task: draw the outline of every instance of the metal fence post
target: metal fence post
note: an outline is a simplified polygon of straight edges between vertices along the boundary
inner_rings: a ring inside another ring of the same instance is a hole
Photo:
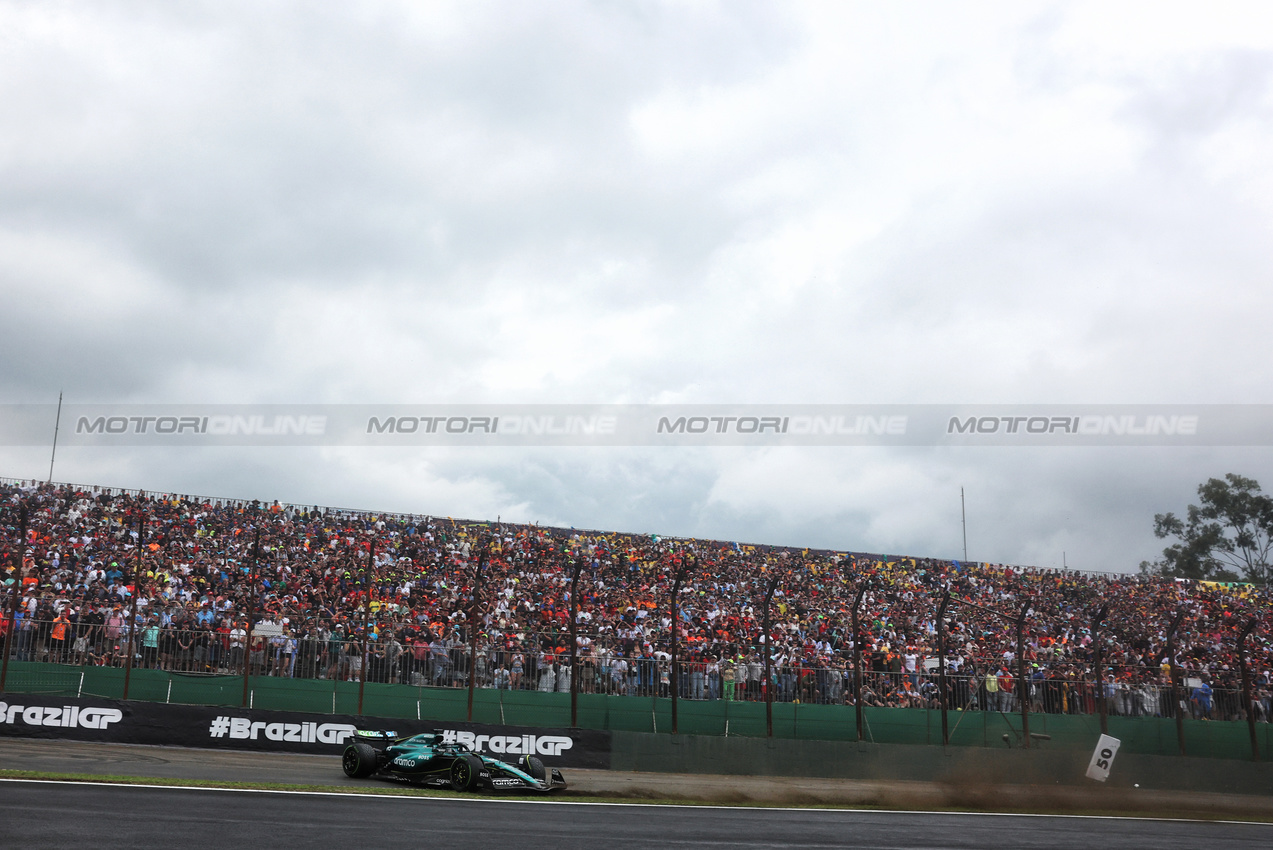
[[[770,645],[771,637],[771,629],[770,608],[773,595],[781,576],[776,574],[771,578],[766,591],[763,606],[764,668],[766,703],[766,719],[767,737],[773,737],[772,710],[772,692],[771,659],[772,653]]]
[[[1181,610],[1174,619],[1168,631],[1166,641],[1169,664],[1170,686],[1170,691],[1180,753],[1182,756],[1186,754],[1186,750],[1183,721],[1183,714],[1181,710],[1178,685],[1178,670],[1175,657],[1175,634],[1184,617],[1185,612]]]
[[[16,627],[16,614],[20,597],[27,539],[28,517],[28,507],[25,501],[21,504],[19,535],[13,552],[14,572],[14,581],[9,614],[9,627],[5,636],[3,661],[0,665],[0,693],[5,691],[12,644]]]
[[[1094,650],[1094,667],[1097,705],[1100,721],[1101,734],[1108,734],[1108,708],[1106,703],[1103,664],[1103,645],[1100,639],[1099,630],[1100,626],[1107,614],[1108,606],[1103,604],[1093,618],[1091,627]]]
[[[134,661],[134,637],[137,630],[136,618],[138,601],[142,588],[142,575],[141,552],[145,536],[145,513],[144,508],[138,519],[138,537],[133,582],[133,589],[128,626],[127,650],[125,672],[122,698],[126,701],[129,697],[131,673]]]
[[[940,705],[943,746],[949,746],[948,707],[945,649],[946,637],[945,614],[950,598],[950,593],[947,589],[943,594],[937,613],[938,655],[939,665],[938,672],[940,696]]]
[[[863,582],[856,593],[851,611],[851,623],[853,631],[853,659],[855,698],[856,740],[861,743],[864,733],[864,720],[862,690],[861,652],[861,642],[862,638],[859,626],[859,607],[867,586]]]
[[[247,708],[249,704],[249,698],[252,646],[252,634],[255,616],[256,590],[256,582],[258,570],[260,531],[260,525],[258,516],[249,572],[249,585],[248,614],[244,640],[244,657],[242,697],[241,706]]]
[[[1024,641],[1024,623],[1032,605],[1028,602],[1024,604],[1019,614],[1015,617],[985,606],[956,598],[957,603],[984,611],[1014,624],[1016,629],[1018,695],[1021,702],[1023,748],[1029,749],[1030,745],[1029,720],[1029,683],[1025,676]]]
[[[477,616],[483,571],[487,563],[489,543],[479,555],[475,579],[470,603],[469,618],[469,641],[470,645],[468,679],[467,710],[467,721],[472,722],[476,671]]]
[[[678,569],[674,577],[671,601],[671,668],[670,672],[671,680],[671,704],[672,734],[678,734],[678,710],[679,668],[677,648],[678,642],[678,596],[681,584],[693,565],[693,556],[688,556]],[[653,686],[653,691],[657,695],[658,685],[658,674],[656,668]]]
[[[357,714],[362,717],[364,704],[365,686],[369,670],[368,645],[368,620],[370,596],[373,588],[373,571],[375,539],[373,534],[369,543],[369,555],[363,584],[364,590],[362,626],[362,657],[359,684]]]
[[[1259,623],[1258,619],[1252,618],[1241,631],[1238,642],[1238,651],[1244,706],[1249,732],[1253,761],[1259,761],[1260,757],[1255,723],[1254,708],[1251,692],[1249,673],[1246,655],[1246,640]]]
[[[578,585],[582,564],[582,557],[577,554],[574,563],[574,568],[571,583],[570,639],[571,711],[571,728],[578,728],[577,714],[578,692],[577,631],[578,609]]]
[[[1025,749],[1030,749],[1029,714],[1029,682],[1026,678],[1025,673],[1024,644],[1024,626],[1026,617],[1030,609],[1030,603],[1026,602],[1016,620],[1019,689],[1022,703],[1021,710],[1023,727],[1023,745]]]

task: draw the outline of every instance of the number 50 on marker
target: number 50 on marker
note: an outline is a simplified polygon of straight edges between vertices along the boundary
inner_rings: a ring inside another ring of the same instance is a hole
[[[1102,734],[1099,739],[1085,775],[1091,779],[1103,782],[1107,780],[1115,757],[1121,744],[1121,740]]]

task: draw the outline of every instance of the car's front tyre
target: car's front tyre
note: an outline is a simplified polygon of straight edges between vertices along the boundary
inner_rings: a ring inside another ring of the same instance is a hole
[[[522,770],[536,780],[543,781],[547,778],[546,768],[540,759],[531,755],[524,755],[520,761],[520,766]]]
[[[479,774],[482,768],[481,760],[470,754],[458,756],[451,766],[451,788],[456,791],[469,791],[476,788]]]
[[[342,757],[342,767],[346,775],[352,778],[364,778],[374,773],[378,766],[378,759],[376,751],[369,745],[355,740],[347,746]]]

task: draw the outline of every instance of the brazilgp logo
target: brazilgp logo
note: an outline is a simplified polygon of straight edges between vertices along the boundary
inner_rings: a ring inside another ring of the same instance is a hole
[[[273,741],[303,743],[340,744],[355,733],[355,727],[347,724],[306,722],[296,723],[254,721],[241,717],[219,716],[213,719],[209,727],[210,738],[228,738],[236,740],[259,740],[259,735],[263,733],[265,739]]]
[[[119,722],[123,716],[121,710],[86,706],[67,706],[59,707],[10,705],[5,702],[0,702],[0,722],[13,725],[20,719],[23,724],[30,726],[68,728],[105,729],[109,724]]]
[[[518,736],[480,735],[472,732],[451,730],[443,730],[444,742],[466,744],[471,750],[513,755],[524,754],[538,754],[556,757],[561,755],[563,751],[572,748],[574,739],[564,736],[539,736],[530,734]]]

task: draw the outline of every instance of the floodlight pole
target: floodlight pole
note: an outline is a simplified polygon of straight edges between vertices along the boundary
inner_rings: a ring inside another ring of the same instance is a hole
[[[963,535],[963,548],[964,562],[966,562],[968,557],[967,554],[966,516],[966,510],[964,489],[961,485],[961,519]]]
[[[60,428],[60,415],[62,407],[63,397],[63,393],[59,391],[59,397],[53,439],[49,473],[48,484],[52,485],[54,465],[56,454],[58,435]]]

